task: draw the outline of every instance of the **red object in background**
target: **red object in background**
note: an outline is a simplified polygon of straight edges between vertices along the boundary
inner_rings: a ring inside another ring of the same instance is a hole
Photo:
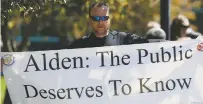
[[[203,51],[203,43],[199,43],[197,46],[197,50],[199,51]]]

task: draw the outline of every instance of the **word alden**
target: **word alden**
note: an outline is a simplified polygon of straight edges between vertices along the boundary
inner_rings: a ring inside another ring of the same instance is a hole
[[[46,54],[42,54],[43,62],[42,60],[43,64],[43,67],[41,63],[40,65],[39,62],[37,59],[39,59],[39,57],[36,59],[37,56],[31,55],[26,66],[26,70],[25,68],[24,72],[35,71],[40,71],[55,70],[66,69],[70,69],[85,68],[84,65],[84,60],[86,60],[82,57],[66,57],[61,58],[59,57],[59,53],[55,53],[55,57],[51,58],[50,60],[46,58],[50,56],[46,56]],[[86,58],[87,61],[90,58]],[[89,67],[88,65],[85,67]]]

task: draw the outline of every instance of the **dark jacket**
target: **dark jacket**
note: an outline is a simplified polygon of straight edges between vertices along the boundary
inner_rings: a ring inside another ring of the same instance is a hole
[[[108,35],[104,37],[100,38],[95,36],[93,33],[87,36],[84,36],[84,37],[73,42],[68,46],[68,49],[79,48],[97,47],[106,46],[110,46],[121,45],[134,44],[147,43],[149,42],[145,39],[135,34],[123,32],[119,32],[110,30]]]

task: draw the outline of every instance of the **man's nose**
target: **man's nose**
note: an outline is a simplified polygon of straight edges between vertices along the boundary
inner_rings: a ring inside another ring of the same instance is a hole
[[[99,24],[103,24],[105,22],[100,19],[98,22]]]

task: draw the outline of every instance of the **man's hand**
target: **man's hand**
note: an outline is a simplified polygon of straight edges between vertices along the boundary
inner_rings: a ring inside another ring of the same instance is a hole
[[[203,41],[203,36],[199,36],[195,39],[201,39],[199,40]]]

